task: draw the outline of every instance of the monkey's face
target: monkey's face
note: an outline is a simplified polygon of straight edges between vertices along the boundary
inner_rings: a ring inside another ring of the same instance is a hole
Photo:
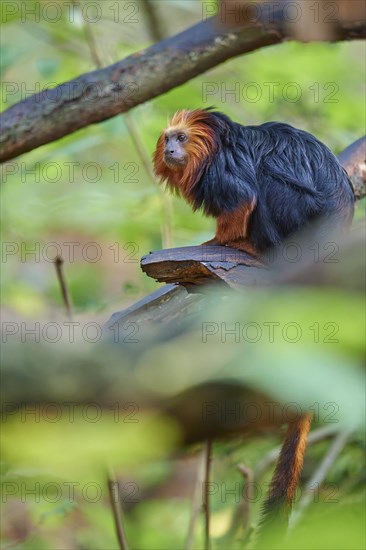
[[[188,159],[188,155],[186,147],[188,141],[188,137],[186,133],[178,129],[170,129],[165,132],[164,137],[164,162],[170,167],[184,167],[187,163]]]
[[[171,188],[187,197],[191,196],[193,187],[202,175],[203,168],[212,158],[217,148],[215,133],[215,129],[210,126],[212,115],[205,110],[181,110],[176,113],[168,124],[165,130],[160,134],[153,157],[154,171],[161,181],[166,181]]]

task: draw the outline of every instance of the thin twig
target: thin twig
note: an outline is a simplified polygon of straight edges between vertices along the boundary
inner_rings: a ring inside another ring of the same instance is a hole
[[[129,113],[125,113],[123,117],[133,143],[147,174],[153,182],[155,181],[154,174],[152,170],[151,162],[136,127],[132,117]],[[162,190],[159,190],[161,198],[164,217],[164,223],[161,231],[162,247],[165,248],[170,248],[172,245],[172,204],[171,197]],[[89,23],[83,19],[84,23],[84,30],[91,57],[97,69],[102,68],[103,64],[101,55],[100,55],[93,31]],[[76,7],[79,4],[74,0],[72,0]]]
[[[132,116],[128,112],[123,115],[123,117],[130,134],[132,140],[147,174],[154,183],[155,180],[154,174],[153,172],[151,162],[134,123]],[[171,197],[163,189],[159,188],[162,203],[164,218],[164,223],[162,229],[162,244],[163,248],[168,248],[172,247],[172,204]]]
[[[83,28],[88,47],[91,55],[92,60],[97,68],[101,69],[103,65],[101,58],[99,54],[94,35],[88,22],[82,17],[83,24]],[[74,6],[79,12],[81,15],[81,8],[79,2],[76,0],[71,0]]]
[[[204,487],[205,471],[206,458],[206,454],[205,450],[202,450],[199,460],[197,470],[197,474],[193,497],[192,502],[192,508],[190,521],[187,536],[185,547],[186,550],[190,550],[192,548],[194,539],[194,535],[199,515],[202,510],[202,487]]]
[[[298,524],[306,509],[311,502],[314,494],[314,488],[318,488],[323,482],[329,470],[334,463],[338,456],[345,446],[351,434],[351,431],[341,431],[335,438],[329,448],[328,451],[317,469],[307,484],[303,495],[296,510],[291,516],[289,524],[289,528],[292,529]]]
[[[95,39],[94,34],[91,30],[90,26],[87,22],[84,26],[84,28],[86,39],[88,44],[92,59],[94,63],[98,69],[101,69],[103,65],[100,57],[99,54]]]
[[[241,510],[242,522],[244,529],[248,528],[250,522],[250,518],[251,504],[254,499],[254,477],[253,470],[247,466],[243,464],[238,464],[237,468],[242,474],[246,481],[247,488],[246,495],[246,499],[243,492],[243,500]]]
[[[209,491],[210,475],[211,471],[212,451],[212,440],[210,439],[206,441],[205,454],[205,461],[204,484],[204,489],[203,494],[204,498],[203,503],[203,507],[205,522],[205,550],[210,550],[210,512]]]
[[[114,521],[115,528],[120,550],[128,550],[129,548],[123,520],[123,512],[122,503],[120,503],[118,482],[110,466],[107,479],[110,502]],[[84,22],[84,28],[86,40],[88,45],[91,57],[97,68],[102,68],[102,61],[98,51],[97,45],[91,28],[87,22]],[[75,0],[72,1],[76,6],[78,5]]]
[[[123,512],[122,507],[119,496],[119,492],[118,483],[111,467],[109,467],[108,472],[108,476],[107,480],[110,502],[113,514],[115,528],[120,550],[129,550],[127,538],[124,526]]]
[[[58,280],[60,285],[62,295],[66,310],[67,315],[70,321],[72,321],[72,311],[71,300],[66,281],[63,269],[63,265],[64,261],[62,257],[56,256],[54,263]]]
[[[164,32],[162,31],[161,18],[157,8],[151,0],[142,0],[144,10],[147,21],[149,33],[151,37],[154,42],[158,42],[164,38]]]

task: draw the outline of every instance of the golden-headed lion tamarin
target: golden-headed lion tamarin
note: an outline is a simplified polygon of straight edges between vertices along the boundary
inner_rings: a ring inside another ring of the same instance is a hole
[[[259,126],[243,126],[230,120],[227,116],[209,109],[179,110],[159,138],[153,160],[156,175],[174,191],[180,194],[195,210],[201,208],[206,215],[215,217],[217,221],[216,236],[208,244],[227,245],[257,255],[279,244],[287,237],[316,221],[329,229],[334,225],[348,226],[351,222],[354,210],[354,193],[346,172],[329,149],[312,135],[287,124],[275,122],[266,123]]]
[[[283,123],[271,122],[256,126],[242,126],[221,113],[209,109],[179,110],[159,138],[153,159],[155,173],[170,189],[179,194],[196,210],[201,208],[205,214],[217,218],[216,236],[206,244],[227,245],[257,256],[281,243],[285,238],[315,222],[323,230],[323,235],[334,227],[348,227],[352,221],[354,209],[354,194],[351,183],[345,171],[328,148],[311,134]],[[305,414],[290,424],[263,509],[262,528],[276,520],[281,524],[286,524],[301,471],[311,418],[311,414]]]

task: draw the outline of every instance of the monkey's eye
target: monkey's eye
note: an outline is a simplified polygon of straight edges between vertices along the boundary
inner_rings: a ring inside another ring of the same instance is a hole
[[[165,143],[167,143],[169,139],[167,135],[165,135],[164,138]]]
[[[184,134],[180,134],[177,136],[177,140],[181,142],[185,141],[186,139],[186,135]]]

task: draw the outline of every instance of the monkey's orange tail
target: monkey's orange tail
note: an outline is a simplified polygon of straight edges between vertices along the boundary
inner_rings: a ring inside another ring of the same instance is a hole
[[[262,539],[263,535],[269,535],[272,528],[276,530],[276,535],[282,534],[286,531],[287,525],[300,475],[302,469],[308,434],[310,429],[312,418],[312,414],[308,413],[303,415],[297,420],[290,423],[288,429],[280,454],[270,486],[268,495],[263,507],[257,539]]]

